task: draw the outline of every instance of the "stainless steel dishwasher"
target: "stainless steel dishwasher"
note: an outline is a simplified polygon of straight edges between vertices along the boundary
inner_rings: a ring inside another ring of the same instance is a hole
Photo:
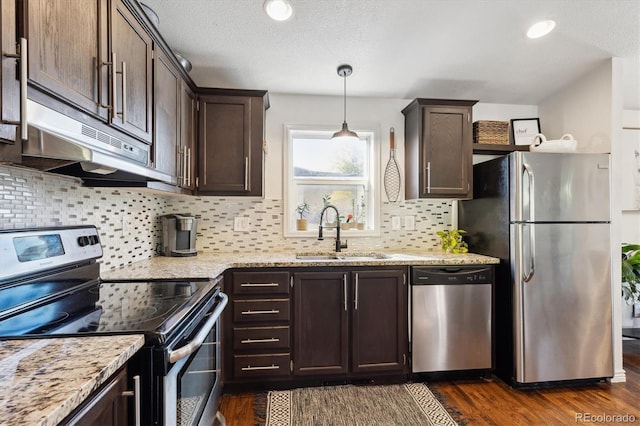
[[[413,373],[471,370],[492,370],[492,294],[493,266],[478,265],[478,266],[433,267],[411,267],[411,327],[412,369]]]

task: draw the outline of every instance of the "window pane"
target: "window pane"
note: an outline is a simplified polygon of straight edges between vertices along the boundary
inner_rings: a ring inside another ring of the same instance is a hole
[[[364,184],[323,185],[297,184],[295,198],[299,204],[306,202],[309,206],[309,211],[304,218],[308,220],[310,229],[316,228],[319,224],[321,212],[326,201],[337,208],[344,221],[351,215],[353,216],[350,222],[364,222],[370,217],[365,200],[369,199]],[[335,220],[335,213],[333,209],[325,211],[324,222],[332,222]],[[300,219],[298,215],[294,215],[294,219]],[[296,224],[294,220],[292,224]]]
[[[293,156],[293,173],[295,177],[349,178],[354,177],[360,178],[368,174],[368,152],[366,139],[350,142],[334,142],[329,139],[301,138],[294,137],[292,150]]]

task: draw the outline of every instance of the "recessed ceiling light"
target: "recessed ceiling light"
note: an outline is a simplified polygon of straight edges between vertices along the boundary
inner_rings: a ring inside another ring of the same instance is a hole
[[[527,33],[527,37],[533,39],[542,37],[546,35],[552,31],[556,25],[554,20],[545,20],[536,23],[530,27]]]
[[[268,16],[274,20],[279,21],[284,21],[289,19],[293,14],[293,8],[289,0],[265,0],[264,5],[264,9]]]

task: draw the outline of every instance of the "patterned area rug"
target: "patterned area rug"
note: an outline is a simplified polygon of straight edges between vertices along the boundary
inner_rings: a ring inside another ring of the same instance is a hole
[[[357,386],[351,385],[297,389],[282,391],[272,391],[267,394],[265,422],[258,423],[267,426],[382,426],[401,425],[405,426],[416,425],[456,425],[457,412],[449,413],[439,401],[431,390],[423,383],[407,383],[407,384],[376,386]]]

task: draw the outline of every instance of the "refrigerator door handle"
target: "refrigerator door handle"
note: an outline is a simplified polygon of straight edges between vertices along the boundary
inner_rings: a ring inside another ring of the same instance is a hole
[[[532,168],[528,164],[523,162],[523,167],[524,171],[528,176],[529,183],[528,188],[528,195],[529,215],[527,221],[530,222],[535,222],[535,210],[534,206],[535,194],[534,187],[535,189],[534,182],[534,174]]]
[[[529,228],[529,236],[528,240],[529,244],[529,271],[525,276],[524,272],[522,278],[524,283],[530,282],[534,275],[535,269],[535,227],[533,223],[525,225]]]
[[[526,283],[532,280],[535,270],[535,225],[534,227],[535,219],[535,206],[534,202],[535,198],[535,189],[534,174],[532,169],[528,164],[523,162],[523,167],[524,171],[528,176],[528,197],[529,213],[528,217],[529,225],[529,262],[529,272],[525,275],[523,275],[523,281]]]

